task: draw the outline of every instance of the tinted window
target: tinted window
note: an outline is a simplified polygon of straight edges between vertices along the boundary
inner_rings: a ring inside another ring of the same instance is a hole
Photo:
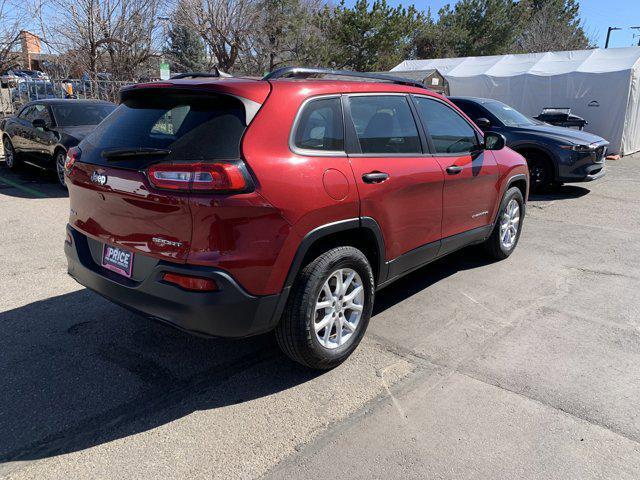
[[[108,149],[123,149],[152,148],[170,150],[170,154],[162,159],[167,161],[178,160],[234,159],[240,156],[240,140],[246,128],[244,107],[240,101],[228,96],[218,95],[148,94],[141,92],[127,99],[114,110],[84,141],[85,149],[96,151],[82,158],[92,163],[103,163],[98,152]],[[140,164],[145,159],[139,159]]]
[[[352,96],[350,100],[351,115],[359,141],[362,153],[422,153],[417,128],[406,97],[402,96]]]
[[[313,100],[306,104],[297,124],[294,143],[296,147],[303,149],[330,151],[344,151],[344,140],[342,112],[340,98],[335,97]]]
[[[53,105],[52,109],[54,117],[58,126],[70,126],[93,125],[97,125],[110,113],[115,109],[115,105],[101,104],[80,104],[71,102],[67,104]]]
[[[480,109],[477,105],[472,102],[455,100],[450,100],[457,106],[470,118],[475,122],[479,118],[486,118],[489,116]]]
[[[49,125],[51,124],[51,120],[49,112],[45,105],[41,104],[37,104],[33,107],[35,108],[35,112],[34,116],[32,120],[36,118],[41,119],[42,119]]]
[[[441,102],[423,97],[415,97],[420,117],[432,139],[435,149],[437,153],[462,153],[471,151],[478,146],[478,142],[475,131],[464,118],[451,108]]]
[[[18,117],[28,121],[32,121],[35,117],[35,107],[33,105],[25,107],[20,113]]]

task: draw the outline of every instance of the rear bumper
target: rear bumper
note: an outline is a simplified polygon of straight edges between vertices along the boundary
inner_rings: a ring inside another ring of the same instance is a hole
[[[105,269],[95,262],[90,252],[87,237],[67,224],[67,229],[71,236],[72,243],[65,242],[65,252],[68,263],[68,273],[79,283],[119,305],[156,320],[162,321],[187,332],[202,336],[231,337],[245,337],[266,332],[274,328],[277,321],[276,313],[281,295],[251,296],[226,272],[205,267],[176,264],[160,261],[149,271],[144,280],[136,282]],[[215,281],[220,289],[214,292],[192,292],[162,281],[163,272],[171,272],[210,278]]]

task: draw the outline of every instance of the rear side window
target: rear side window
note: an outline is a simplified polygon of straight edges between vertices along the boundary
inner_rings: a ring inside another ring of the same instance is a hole
[[[344,130],[341,103],[339,96],[330,98],[322,98],[309,101],[303,108],[296,127],[294,138],[294,146],[300,149],[308,150],[327,151],[344,151]]]
[[[241,138],[246,128],[244,107],[240,101],[230,96],[207,94],[185,94],[154,91],[155,92],[140,92],[124,101],[83,141],[83,161],[99,164],[107,162],[101,159],[109,150],[161,149],[171,151],[163,160],[168,161],[194,161],[216,159],[239,159]],[[136,162],[120,163],[124,167],[137,168],[145,160],[141,158]]]
[[[360,145],[363,154],[399,154],[421,153],[421,149],[418,131],[406,97],[402,96],[352,96],[349,100],[352,119]]]
[[[416,101],[418,112],[425,127],[432,139],[435,149],[437,153],[464,153],[469,152],[478,148],[479,144],[475,131],[467,121],[454,110],[441,102],[423,97],[414,97]]]

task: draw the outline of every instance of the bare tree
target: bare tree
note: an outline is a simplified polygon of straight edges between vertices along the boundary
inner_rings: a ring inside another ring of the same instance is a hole
[[[20,45],[20,28],[25,16],[25,12],[24,8],[17,8],[17,5],[8,0],[0,0],[0,73],[17,65],[20,59],[20,53],[16,51]]]
[[[317,49],[318,45],[309,45],[311,40],[319,40],[320,34],[315,21],[326,3],[321,0],[258,0],[255,27],[252,33],[248,38],[247,46],[240,56],[239,62],[243,72],[253,74],[263,74],[285,65],[294,64],[307,65],[316,63],[310,54]]]
[[[155,41],[157,16],[162,7],[162,0],[51,0],[52,10],[48,24],[52,25],[48,44],[60,53],[65,53],[68,58],[95,79],[100,71],[107,71],[116,78],[130,80],[134,79],[146,62],[151,58],[158,55]]]
[[[515,40],[513,48],[519,53],[571,50],[590,48],[594,43],[583,27],[579,11],[579,4],[574,0],[548,0],[540,1],[526,0],[520,2],[518,8],[526,10],[525,21],[522,31]]]
[[[256,0],[183,0],[178,7],[182,11],[181,20],[190,28],[197,32],[204,42],[212,58],[218,67],[228,72],[233,69],[240,55],[251,44],[250,39],[256,29],[257,5]]]

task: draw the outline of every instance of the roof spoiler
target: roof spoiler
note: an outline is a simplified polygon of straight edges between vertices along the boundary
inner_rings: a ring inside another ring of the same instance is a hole
[[[217,67],[213,67],[213,72],[191,72],[183,73],[175,75],[170,78],[171,80],[182,79],[205,78],[227,78],[233,76],[218,69]]]

